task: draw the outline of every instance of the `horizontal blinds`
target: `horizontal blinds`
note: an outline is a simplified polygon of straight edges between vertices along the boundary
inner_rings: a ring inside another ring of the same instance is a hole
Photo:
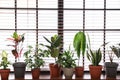
[[[58,0],[38,0],[38,43],[42,43],[47,44],[47,43],[43,37],[44,36],[48,37],[49,38],[53,35],[58,33],[63,35],[63,41],[64,45],[63,46],[63,50],[69,49],[68,48],[70,44],[71,46],[71,50],[75,52],[73,46],[73,40],[75,33],[79,31],[79,30],[83,30],[83,26],[84,26],[84,28],[85,32],[89,34],[91,42],[91,46],[93,50],[95,50],[99,48],[104,42],[104,40],[107,42],[111,42],[115,43],[115,44],[119,42],[119,33],[120,27],[119,29],[120,22],[119,24],[120,15],[119,17],[120,11],[119,0],[106,0],[106,8],[112,10],[106,10],[106,16],[104,16],[104,0],[85,0],[85,4],[83,4],[83,0],[64,0],[64,2],[60,2],[60,0],[59,1],[59,8],[58,5]],[[26,51],[28,45],[30,45],[35,46],[36,42],[36,15],[36,1],[34,0],[16,0],[17,2],[17,12],[17,29],[19,34],[25,33],[24,52]],[[9,53],[10,61],[14,62],[14,59],[12,54],[11,53],[11,47],[5,46],[10,43],[7,40],[6,42],[6,38],[10,37],[14,31],[15,27],[15,15],[14,4],[14,0],[0,0],[0,32],[1,30],[0,37],[0,41],[3,43],[0,43],[0,50],[6,49]],[[44,58],[46,62],[45,66],[41,69],[45,70],[49,70],[48,68],[48,64],[55,61],[54,60],[53,58]],[[112,51],[107,47],[106,46],[105,61],[109,61],[109,59],[107,53]],[[84,59],[85,66],[85,70],[88,70],[88,65],[91,64],[85,56],[85,61]],[[84,5],[86,9],[90,8],[90,10],[85,10],[85,13],[83,13],[83,5]],[[81,66],[83,62],[83,60],[82,55],[80,59]],[[118,60],[115,56],[114,62],[118,62]],[[103,58],[100,64],[104,65],[102,64],[104,64]],[[83,25],[83,20],[85,20],[85,24]],[[106,24],[104,26],[104,22],[105,20]],[[105,36],[107,37],[104,37],[104,30],[105,32]],[[75,54],[75,58],[77,58],[76,54]],[[103,47],[102,49],[101,48],[103,54]],[[118,9],[119,10],[114,10],[114,9]],[[21,59],[24,60],[24,58]]]

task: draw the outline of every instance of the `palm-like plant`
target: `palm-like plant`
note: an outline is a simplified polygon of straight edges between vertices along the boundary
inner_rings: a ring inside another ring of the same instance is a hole
[[[100,47],[98,50],[94,51],[91,50],[91,48],[89,53],[87,53],[87,57],[90,62],[91,62],[93,66],[98,66],[100,62],[102,57],[102,52],[101,54]]]

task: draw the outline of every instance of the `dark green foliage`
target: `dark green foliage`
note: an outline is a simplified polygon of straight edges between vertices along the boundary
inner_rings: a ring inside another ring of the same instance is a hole
[[[61,40],[62,39],[61,36],[55,35],[51,37],[51,40],[50,40],[45,37],[43,38],[50,44],[48,45],[40,44],[43,45],[49,49],[45,50],[43,51],[52,57],[55,58],[55,62],[57,57],[58,58],[60,54],[60,48],[62,47]]]
[[[100,47],[98,50],[94,51],[91,50],[91,48],[89,54],[87,51],[87,56],[88,60],[92,63],[93,66],[98,66],[100,62],[102,57],[102,52],[101,54]]]
[[[72,58],[74,57],[72,52],[69,50],[67,50],[65,51],[61,54],[61,58],[60,61],[61,59],[60,63],[62,67],[68,68],[72,68],[76,66],[75,60],[77,60]]]
[[[34,68],[38,68],[44,65],[45,61],[44,63],[44,60],[41,58],[45,56],[43,55],[45,54],[41,53],[41,49],[39,47],[38,49],[38,53],[36,53],[36,49],[35,51],[32,46],[28,46],[28,51],[25,52],[24,55],[26,59],[25,60],[26,63],[29,68],[33,69]]]

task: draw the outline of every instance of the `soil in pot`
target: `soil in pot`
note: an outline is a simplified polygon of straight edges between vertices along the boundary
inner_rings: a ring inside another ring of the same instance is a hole
[[[1,76],[1,80],[8,80],[10,71],[10,69],[1,69],[0,72]]]
[[[61,69],[59,65],[58,67],[58,64],[51,63],[50,65],[49,63],[50,73],[50,78],[56,78],[60,77],[61,73]]]
[[[36,68],[31,70],[32,74],[32,80],[39,80],[40,72],[40,68]]]

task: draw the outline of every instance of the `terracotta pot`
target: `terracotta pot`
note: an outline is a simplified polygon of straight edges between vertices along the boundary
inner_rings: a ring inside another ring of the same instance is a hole
[[[8,80],[9,75],[10,71],[10,69],[1,69],[0,72],[1,76],[1,80]]]
[[[102,66],[101,65],[97,66],[95,66],[89,65],[90,72],[91,78],[93,80],[100,80],[102,70]]]
[[[36,68],[31,70],[32,74],[32,80],[39,80],[40,72],[40,68]]]
[[[75,77],[78,78],[83,78],[84,72],[84,67],[75,67]]]
[[[50,65],[49,63],[50,73],[50,78],[56,78],[60,77],[61,71],[60,66],[59,68],[58,64],[51,63]]]

